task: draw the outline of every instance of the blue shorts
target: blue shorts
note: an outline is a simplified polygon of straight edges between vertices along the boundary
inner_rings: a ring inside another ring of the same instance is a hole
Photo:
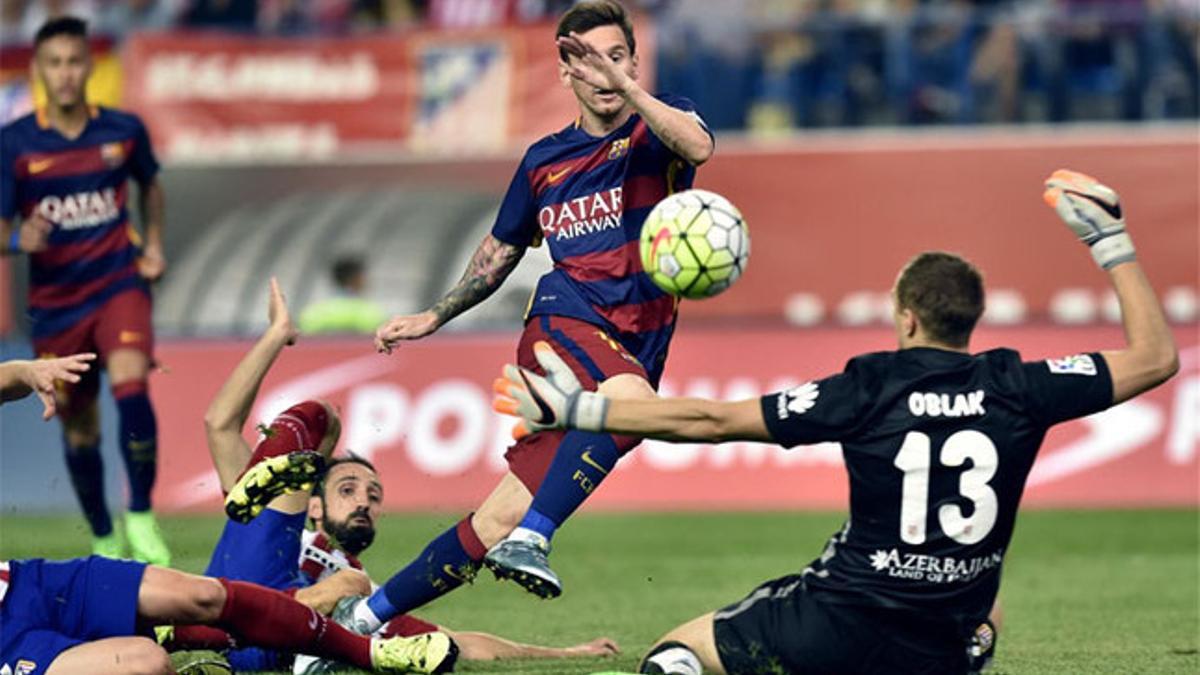
[[[59,654],[79,644],[105,638],[135,636],[139,590],[146,567],[144,563],[93,557],[63,561],[27,560],[11,562],[11,582],[0,611],[0,669],[24,675],[38,675],[45,672]]]
[[[247,525],[228,520],[216,546],[205,575],[255,583],[279,591],[307,585],[299,570],[301,538],[306,519],[306,513],[286,514],[267,508]],[[229,651],[229,660],[237,672],[290,668],[289,656],[256,648]]]
[[[284,590],[305,585],[299,573],[299,561],[301,538],[306,519],[306,513],[286,514],[270,509],[266,509],[247,525],[228,520],[214,551],[204,575],[250,582],[278,590]]]

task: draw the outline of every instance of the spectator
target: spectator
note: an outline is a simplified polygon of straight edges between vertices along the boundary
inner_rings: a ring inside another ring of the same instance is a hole
[[[95,24],[97,32],[114,38],[121,39],[130,33],[142,31],[161,31],[169,29],[177,25],[183,10],[183,0],[118,0],[102,4]]]
[[[191,27],[210,28],[239,32],[253,32],[256,27],[258,4],[255,0],[195,0],[191,7],[184,16],[184,24]]]
[[[366,269],[364,259],[358,255],[345,255],[335,260],[331,270],[332,278],[336,288],[334,297],[310,305],[300,314],[299,325],[301,332],[308,334],[372,334],[378,326],[386,320],[387,315],[377,303],[364,297],[366,288]]]

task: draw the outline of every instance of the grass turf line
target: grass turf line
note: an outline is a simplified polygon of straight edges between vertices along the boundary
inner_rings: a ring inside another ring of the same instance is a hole
[[[799,570],[820,552],[825,540],[841,525],[842,514],[808,512],[737,514],[582,514],[559,534],[552,560],[565,582],[563,598],[541,602],[511,584],[498,584],[484,571],[472,588],[461,589],[417,613],[424,618],[456,629],[487,631],[521,641],[565,645],[607,634],[621,644],[624,654],[612,659],[463,663],[459,672],[556,674],[635,669],[640,653],[665,631],[687,619],[739,599],[764,580]],[[1001,595],[1006,621],[992,673],[1200,673],[1200,514],[1195,510],[1138,510],[1134,511],[1032,511],[1021,515],[1006,563]],[[88,538],[81,517],[5,516],[0,519],[0,559],[31,557],[65,558],[88,554]],[[453,523],[458,516],[391,514],[384,517],[375,544],[362,559],[378,582],[412,558],[428,540]],[[164,517],[161,522],[180,569],[201,572],[224,521],[216,516]]]

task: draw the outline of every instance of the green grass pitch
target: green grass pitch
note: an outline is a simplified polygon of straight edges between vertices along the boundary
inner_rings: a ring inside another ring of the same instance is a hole
[[[740,598],[761,581],[798,570],[819,553],[826,538],[840,526],[842,514],[797,512],[740,514],[583,514],[560,533],[552,559],[565,582],[565,596],[553,601],[538,601],[513,585],[495,583],[485,571],[477,581],[417,613],[452,628],[493,632],[522,641],[567,644],[605,635],[615,638],[625,651],[619,658],[572,661],[465,663],[458,670],[477,673],[576,673],[635,669],[640,653],[666,630],[687,619]],[[1145,510],[1141,511],[1032,511],[1021,515],[1007,559],[1001,595],[1006,620],[992,673],[1200,673],[1200,519],[1196,510]],[[6,517],[0,518],[0,558],[80,556],[87,553],[82,521],[79,517]],[[378,582],[418,552],[430,538],[454,522],[454,516],[390,514],[382,519],[379,537],[363,560]],[[218,517],[168,517],[163,523],[180,569],[201,571],[222,523]]]

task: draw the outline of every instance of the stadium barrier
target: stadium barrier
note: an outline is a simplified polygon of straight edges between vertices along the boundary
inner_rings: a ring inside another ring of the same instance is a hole
[[[316,38],[302,40],[206,33],[145,33],[133,35],[124,48],[127,83],[125,105],[143,115],[165,158],[176,161],[289,158],[312,159],[339,156],[349,152],[382,153],[402,150],[433,154],[497,151],[535,139],[551,129],[558,129],[576,116],[575,102],[558,81],[558,60],[551,23],[456,32],[417,30],[396,34]],[[640,26],[639,49],[653,54],[653,30]],[[641,64],[642,82],[653,83],[653,58]]]
[[[309,340],[284,352],[262,390],[249,427],[303,398],[320,397],[335,403],[343,416],[343,446],[371,459],[382,472],[387,508],[405,510],[462,510],[480,502],[502,473],[512,420],[490,411],[491,381],[514,353],[515,334],[441,336],[402,346],[393,356],[374,355],[367,339],[325,342]],[[1051,430],[1030,479],[1026,499],[1030,505],[1075,507],[1197,505],[1197,453],[1200,436],[1200,339],[1194,330],[1178,329],[1175,335],[1182,349],[1183,371],[1165,386],[1108,411]],[[645,443],[623,462],[590,502],[595,509],[750,509],[839,508],[846,504],[847,484],[838,445],[824,444],[787,451],[755,442],[717,446]],[[848,356],[891,347],[895,336],[887,329],[838,329],[689,331],[685,324],[669,359],[664,393],[741,399],[792,386],[841,370]],[[204,443],[202,416],[209,401],[248,343],[165,343],[159,353],[168,373],[155,376],[152,390],[158,412],[163,456],[156,499],[167,510],[213,509],[220,496]],[[983,328],[973,347],[1015,346],[1029,359],[1052,357],[1121,345],[1119,328]]]

